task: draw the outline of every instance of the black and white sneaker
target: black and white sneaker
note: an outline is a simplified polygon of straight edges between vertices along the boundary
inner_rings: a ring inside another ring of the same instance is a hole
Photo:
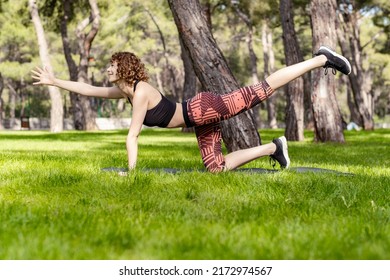
[[[349,75],[351,72],[351,66],[349,61],[345,57],[340,55],[333,51],[329,48],[325,46],[321,46],[318,51],[319,52],[315,53],[316,56],[320,55],[324,55],[327,57],[327,61],[323,67],[324,69],[325,67],[325,75],[327,74],[328,70],[328,68],[332,68],[333,75],[334,74],[336,74],[336,70],[337,70],[344,74]]]
[[[290,158],[289,160],[287,141],[284,135],[272,141],[276,146],[276,150],[274,154],[270,155],[270,160],[273,160],[273,167],[275,167],[277,161],[282,169],[289,168],[290,164]]]

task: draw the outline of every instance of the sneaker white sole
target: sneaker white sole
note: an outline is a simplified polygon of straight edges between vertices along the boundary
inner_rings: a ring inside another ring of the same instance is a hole
[[[280,141],[281,139],[282,144],[283,154],[286,160],[286,165],[285,169],[288,169],[290,165],[290,159],[288,153],[288,148],[287,141],[285,137],[286,136],[279,137]]]
[[[329,52],[336,57],[337,57],[344,61],[348,66],[350,70],[347,74],[348,76],[351,72],[351,68],[352,69],[349,61],[344,57],[331,50],[331,49],[325,46],[322,46],[318,49],[320,50],[322,50],[320,49],[325,50]]]

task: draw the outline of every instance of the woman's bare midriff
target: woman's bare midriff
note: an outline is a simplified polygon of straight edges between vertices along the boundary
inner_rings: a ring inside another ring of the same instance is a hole
[[[181,103],[176,103],[176,109],[174,114],[170,122],[167,127],[169,128],[186,127],[183,115],[183,111]]]

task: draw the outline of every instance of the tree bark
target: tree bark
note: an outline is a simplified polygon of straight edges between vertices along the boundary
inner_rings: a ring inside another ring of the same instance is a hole
[[[350,58],[352,68],[352,72],[349,76],[350,81],[356,106],[360,115],[360,122],[365,130],[373,130],[374,128],[373,111],[371,105],[371,97],[369,93],[372,85],[372,81],[368,72],[364,70],[363,66],[362,49],[360,41],[358,18],[359,11],[357,11],[354,6],[352,11],[345,3],[344,9],[340,11],[338,19],[341,27],[338,31],[338,37],[343,55]]]
[[[287,139],[291,141],[300,141],[304,140],[304,81],[302,76],[287,84],[287,97],[286,120],[286,129],[285,134]],[[280,0],[280,10],[283,32],[283,40],[286,63],[287,66],[303,61],[303,57],[300,50],[294,27],[294,23],[293,8],[291,0]]]
[[[324,69],[320,68],[312,71],[312,96],[313,112],[315,131],[315,140],[322,142],[345,142],[344,138],[341,115],[338,106],[335,92],[335,77],[330,73],[324,76]],[[311,20],[313,36],[312,46],[315,51],[321,46],[319,45],[335,46],[337,41],[336,30],[336,13],[337,7],[336,0],[311,0]],[[324,17],[325,13],[328,16]]]
[[[189,52],[196,74],[205,90],[221,94],[233,91],[239,87],[238,83],[231,72],[223,55],[216,43],[213,37],[205,15],[198,0],[169,0],[168,2],[172,11],[179,34],[182,38],[185,46]],[[256,128],[253,116],[249,112],[245,112],[231,119],[221,122],[222,133],[224,142],[229,152],[260,145],[260,138]]]
[[[53,72],[49,56],[48,46],[46,41],[43,27],[38,13],[38,9],[35,0],[29,0],[29,8],[33,23],[37,34],[39,49],[40,58],[43,65],[47,68],[49,72],[53,73]],[[62,97],[58,88],[49,86],[49,91],[51,102],[50,128],[50,132],[63,132],[63,108]]]

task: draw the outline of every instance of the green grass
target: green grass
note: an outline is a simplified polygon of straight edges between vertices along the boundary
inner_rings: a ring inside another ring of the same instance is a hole
[[[301,166],[318,167],[354,173],[355,177],[324,173],[299,173],[288,171],[269,174],[256,174],[231,172],[216,174],[194,171],[174,175],[161,172],[142,171],[141,167],[162,168],[203,169],[194,134],[181,134],[178,130],[144,130],[140,138],[138,170],[123,178],[112,172],[101,172],[104,167],[126,167],[125,131],[95,132],[66,132],[59,134],[36,131],[0,131],[0,259],[237,259],[390,259],[390,130],[378,130],[371,132],[345,132],[347,144],[314,144],[312,132],[306,132],[306,141],[288,143],[293,167]],[[281,135],[283,131],[263,130],[261,134],[264,144]],[[244,167],[270,168],[268,157],[250,163]]]

